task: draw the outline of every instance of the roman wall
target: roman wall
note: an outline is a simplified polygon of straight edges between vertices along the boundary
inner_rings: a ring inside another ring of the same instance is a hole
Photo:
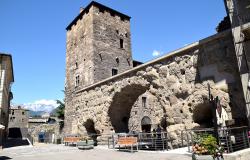
[[[230,30],[227,30],[179,49],[159,58],[134,68],[81,89],[73,92],[66,92],[66,96],[65,123],[64,130],[66,134],[77,134],[82,135],[92,133],[104,134],[109,132],[113,129],[117,132],[121,132],[142,131],[141,125],[143,117],[148,117],[152,122],[151,131],[158,124],[171,133],[170,136],[176,144],[180,143],[180,138],[181,130],[205,127],[210,127],[212,123],[212,119],[211,106],[208,101],[208,83],[210,84],[212,93],[214,97],[218,96],[222,107],[226,110],[229,119],[235,119],[235,125],[240,125],[245,123],[246,119],[242,89],[239,78],[232,39]],[[146,104],[143,104],[145,101],[146,96]]]

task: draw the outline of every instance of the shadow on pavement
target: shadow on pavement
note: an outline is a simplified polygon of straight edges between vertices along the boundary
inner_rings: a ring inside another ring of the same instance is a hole
[[[3,148],[8,148],[12,147],[21,146],[29,145],[29,143],[27,139],[15,138],[11,139],[9,139],[4,143]]]
[[[0,160],[5,160],[12,159],[12,158],[5,156],[0,156]]]

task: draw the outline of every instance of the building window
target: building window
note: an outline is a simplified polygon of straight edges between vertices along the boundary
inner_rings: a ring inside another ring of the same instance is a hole
[[[118,74],[118,70],[116,69],[112,69],[112,76],[117,75]]]
[[[120,39],[120,48],[123,48],[124,47],[123,43],[123,39]]]
[[[12,111],[12,115],[14,115],[14,111]]]
[[[128,37],[128,33],[125,33],[125,37]]]
[[[131,65],[130,62],[130,58],[127,58],[128,65],[130,66]]]
[[[119,59],[120,58],[116,57],[116,63],[119,64]]]
[[[142,107],[145,108],[146,108],[146,97],[142,97]]]
[[[102,55],[103,54],[99,53],[100,60],[102,61],[103,60]]]
[[[78,63],[76,61],[75,65],[75,69],[78,69]]]
[[[119,30],[116,30],[116,33],[119,34]]]
[[[22,114],[23,115],[26,113],[23,111]]]
[[[80,76],[78,74],[75,78],[75,87],[79,86],[80,82]]]

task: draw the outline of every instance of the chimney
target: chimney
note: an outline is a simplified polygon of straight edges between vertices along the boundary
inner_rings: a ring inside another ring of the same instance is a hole
[[[80,7],[80,9],[79,13],[80,13],[85,9],[82,7]]]

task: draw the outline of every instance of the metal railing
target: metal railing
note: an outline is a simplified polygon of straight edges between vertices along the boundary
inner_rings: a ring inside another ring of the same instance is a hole
[[[172,144],[167,132],[162,132],[158,133],[154,132],[148,133],[144,133],[140,132],[140,133],[129,134],[123,133],[112,134],[108,139],[108,148],[117,148],[117,144],[119,137],[137,137],[138,149],[141,150],[166,150],[173,149]]]
[[[169,150],[183,147],[187,147],[188,152],[192,152],[191,146],[195,144],[195,137],[206,134],[207,135],[211,134],[214,135],[214,128],[203,128],[205,129],[201,129],[183,130],[178,132],[181,134],[176,134],[176,132],[165,132],[155,133],[157,132],[143,133],[125,133],[103,134],[87,134],[78,137],[84,137],[88,136],[89,138],[93,139],[96,145],[107,145],[107,147],[111,149],[115,149],[119,147],[118,142],[119,137],[137,137],[138,149],[141,150]],[[226,152],[229,153],[250,147],[248,131],[248,127],[244,126],[245,127],[222,128],[218,129],[219,141],[219,145],[223,147]],[[175,133],[176,136],[172,136],[172,134]]]
[[[245,149],[250,147],[249,140],[248,131],[248,127],[244,127],[246,126],[242,127],[224,128],[218,129],[218,133],[219,137],[218,136],[219,145],[223,147],[225,151],[225,152],[229,153],[240,150]],[[191,152],[192,152],[191,147],[195,142],[194,137],[197,136],[207,134],[214,134],[214,129],[210,128],[205,128],[207,129],[192,130],[188,130],[182,131],[182,144],[188,146],[188,151]]]

